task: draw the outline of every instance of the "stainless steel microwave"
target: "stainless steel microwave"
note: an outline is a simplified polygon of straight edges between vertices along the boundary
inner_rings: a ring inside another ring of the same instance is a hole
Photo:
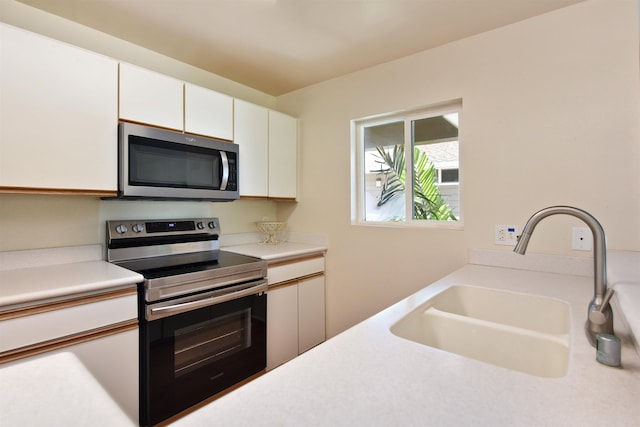
[[[119,123],[118,198],[176,199],[219,201],[231,201],[239,198],[238,173],[238,145],[226,141],[193,135],[130,123]]]

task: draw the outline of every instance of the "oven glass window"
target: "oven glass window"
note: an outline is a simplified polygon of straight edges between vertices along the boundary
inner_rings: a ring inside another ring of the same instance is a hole
[[[129,184],[140,186],[209,189],[216,190],[220,188],[220,156],[216,150],[179,144],[131,135],[129,139]]]
[[[251,346],[251,310],[247,309],[217,318],[204,321],[175,331],[174,343],[174,372],[176,377],[186,374],[204,365],[234,354]]]

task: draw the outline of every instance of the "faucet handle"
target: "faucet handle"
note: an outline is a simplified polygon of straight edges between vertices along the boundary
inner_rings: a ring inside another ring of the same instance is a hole
[[[607,314],[603,311],[607,305],[615,292],[613,288],[609,287],[606,292],[600,305],[589,312],[589,319],[592,323],[600,325],[604,324],[607,320]]]
[[[604,308],[609,302],[613,295],[615,291],[613,288],[609,287],[608,286],[604,296],[603,297],[603,301],[599,307],[599,311],[602,311]]]

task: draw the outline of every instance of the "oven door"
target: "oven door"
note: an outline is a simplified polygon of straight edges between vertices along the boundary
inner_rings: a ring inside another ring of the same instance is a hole
[[[265,279],[216,291],[145,306],[146,316],[153,319],[141,321],[141,425],[154,425],[196,404],[265,369],[266,365],[266,314],[267,300]]]

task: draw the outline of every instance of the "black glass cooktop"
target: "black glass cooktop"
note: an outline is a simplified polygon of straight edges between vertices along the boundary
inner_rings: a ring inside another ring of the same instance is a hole
[[[216,270],[221,269],[259,262],[263,262],[261,259],[220,250],[200,252],[193,253],[172,255],[118,262],[117,264],[123,267],[141,274],[147,279],[153,279],[190,273],[207,270]]]

